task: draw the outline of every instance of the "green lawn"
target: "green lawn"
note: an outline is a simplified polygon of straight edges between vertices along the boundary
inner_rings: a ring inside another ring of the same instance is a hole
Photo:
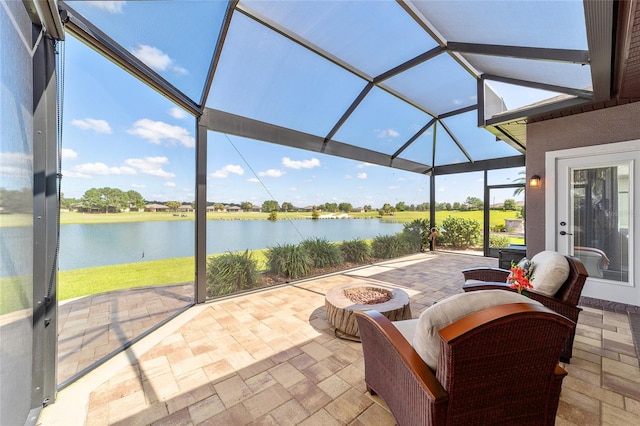
[[[31,307],[31,295],[25,291],[25,284],[22,280],[30,280],[26,283],[29,289],[31,284],[30,277],[6,277],[0,278],[0,315],[21,310]]]
[[[60,271],[58,275],[58,299],[62,300],[120,289],[183,282],[193,282],[195,274],[195,261],[192,257],[152,261],[78,269],[67,271]],[[185,220],[194,220],[194,213],[186,213],[187,217],[168,213],[135,212],[114,214],[86,214],[64,211],[61,215],[61,224],[86,223],[104,223],[142,221]],[[2,293],[0,301],[0,314],[30,307],[28,299],[23,293],[19,277],[0,278]],[[207,219],[211,220],[254,219],[265,220],[269,214],[256,212],[244,213],[207,213]],[[450,216],[474,219],[482,224],[483,212],[479,211],[462,212],[438,211],[436,215],[436,221],[439,226],[445,218]],[[393,216],[385,216],[383,220],[399,222],[408,222],[418,219],[428,218],[428,212],[398,212]],[[516,218],[516,213],[511,211],[491,211],[492,225],[504,223],[504,218]],[[308,212],[278,213],[278,219],[298,219],[309,218]],[[260,269],[265,269],[265,249],[252,251]],[[379,218],[377,212],[350,213],[352,218]],[[14,225],[25,224],[24,214],[9,220]],[[511,237],[511,244],[524,244],[523,238]]]
[[[185,282],[193,282],[195,275],[195,259],[190,257],[141,262],[86,268],[58,272],[58,300],[64,300],[99,293],[121,289]],[[264,271],[266,259],[265,255],[266,249],[251,251],[259,269]]]
[[[156,221],[195,220],[194,212],[181,214],[166,212],[134,212],[95,214],[73,212],[61,212],[61,224],[82,224]],[[224,212],[207,213],[207,220],[266,220],[269,214],[260,212],[240,212],[236,213]],[[467,218],[483,223],[483,211],[436,211],[436,224],[441,224],[444,219],[449,216]],[[416,219],[429,219],[429,212],[397,212],[392,216],[385,216],[381,219],[386,221],[403,222],[409,222]],[[504,218],[516,218],[518,214],[514,211],[501,211],[497,210],[491,212],[491,226],[504,223]],[[310,219],[310,212],[278,212],[278,220],[291,219]],[[353,218],[380,218],[376,210],[371,212],[353,212],[348,215]]]

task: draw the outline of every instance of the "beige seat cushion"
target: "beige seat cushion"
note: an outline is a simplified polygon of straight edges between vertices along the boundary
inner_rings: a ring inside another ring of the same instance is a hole
[[[432,370],[436,370],[440,349],[440,337],[438,333],[441,329],[466,316],[480,310],[499,305],[513,303],[527,303],[541,305],[540,303],[514,292],[502,290],[481,290],[465,293],[457,294],[441,301],[428,308],[420,315],[413,339],[412,345],[419,355]]]
[[[393,321],[393,325],[397,328],[406,340],[411,344],[413,340],[417,326],[418,322],[417,318],[413,319],[397,321]]]
[[[568,261],[563,255],[555,251],[543,251],[538,253],[531,259],[532,263],[532,272],[533,280],[532,284],[536,292],[549,296],[554,296],[558,290],[568,278],[570,270]]]

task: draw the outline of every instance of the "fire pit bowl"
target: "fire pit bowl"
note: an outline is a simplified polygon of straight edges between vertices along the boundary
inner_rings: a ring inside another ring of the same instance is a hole
[[[327,319],[331,325],[335,327],[336,336],[359,340],[359,333],[354,312],[372,309],[379,312],[392,321],[410,319],[412,318],[409,301],[409,295],[403,290],[377,284],[345,284],[330,289],[325,296],[325,307]]]

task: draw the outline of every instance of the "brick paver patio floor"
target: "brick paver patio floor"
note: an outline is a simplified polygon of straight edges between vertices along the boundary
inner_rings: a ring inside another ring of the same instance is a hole
[[[194,306],[130,348],[61,391],[55,404],[44,409],[40,425],[145,425],[250,425],[394,425],[393,419],[382,402],[365,391],[361,344],[336,338],[324,315],[324,294],[333,286],[345,283],[378,283],[402,287],[410,296],[414,318],[434,302],[461,291],[463,268],[482,265],[496,266],[497,260],[468,255],[437,252],[421,254],[254,293]],[[580,316],[571,364],[565,366],[570,375],[565,379],[556,424],[561,425],[636,425],[640,414],[640,372],[628,314],[587,307]]]
[[[173,285],[164,285],[115,291],[80,298],[60,303],[58,310],[58,383],[63,383],[76,374],[161,322],[189,304],[193,301],[193,283]]]

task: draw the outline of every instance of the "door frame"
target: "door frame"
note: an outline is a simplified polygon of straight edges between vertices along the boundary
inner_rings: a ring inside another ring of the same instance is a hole
[[[559,172],[558,165],[559,161],[584,158],[589,159],[611,155],[619,155],[627,152],[637,156],[640,151],[640,139],[622,142],[546,152],[545,161],[545,167],[547,184],[545,194],[545,250],[558,250],[557,235],[560,230],[558,223],[560,219],[558,214],[557,201],[560,192],[557,187],[559,180]],[[640,289],[638,277],[638,268],[630,268],[629,283],[624,285],[616,285],[611,281],[589,277],[583,291],[584,296],[593,297],[623,303],[640,305]],[[630,221],[640,223],[639,216],[636,214],[640,192],[640,161],[632,161],[633,168],[630,172],[633,182],[630,182]],[[637,227],[634,222],[634,230],[630,229],[629,250],[629,266],[635,265],[640,255],[640,239],[635,235]],[[602,289],[605,285],[607,289],[603,298]]]

